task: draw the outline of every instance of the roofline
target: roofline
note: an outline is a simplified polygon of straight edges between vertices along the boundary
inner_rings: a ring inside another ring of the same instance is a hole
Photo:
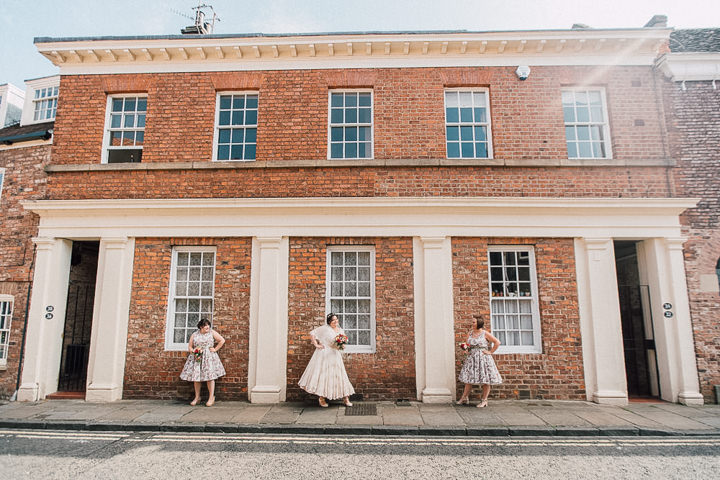
[[[0,144],[9,145],[15,143],[40,139],[46,140],[50,138],[52,134],[53,128],[46,128],[40,130],[23,134],[7,136],[8,137],[0,137]]]
[[[34,44],[94,41],[123,41],[146,40],[213,39],[242,38],[279,38],[312,37],[347,36],[400,35],[432,35],[455,34],[513,34],[570,33],[590,34],[594,33],[647,32],[672,32],[674,28],[658,27],[645,27],[641,28],[600,28],[578,29],[547,29],[525,30],[490,30],[484,31],[462,30],[429,30],[407,31],[359,31],[337,32],[275,33],[245,33],[223,34],[183,34],[161,35],[131,36],[64,37],[34,37]]]

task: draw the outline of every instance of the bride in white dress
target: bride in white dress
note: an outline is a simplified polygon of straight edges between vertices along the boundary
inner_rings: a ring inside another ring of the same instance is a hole
[[[311,340],[316,349],[304,372],[299,381],[299,387],[311,394],[317,395],[320,407],[328,407],[326,399],[332,400],[342,398],[345,406],[352,406],[348,397],[355,392],[348,378],[340,351],[335,341],[336,336],[345,332],[339,327],[338,317],[331,312],[326,319],[326,325],[318,327],[310,332]]]

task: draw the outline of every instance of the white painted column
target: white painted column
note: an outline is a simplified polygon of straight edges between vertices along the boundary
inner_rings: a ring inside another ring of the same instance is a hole
[[[449,403],[453,401],[455,389],[454,354],[454,322],[451,238],[447,237],[414,237],[413,242],[414,271],[416,376],[418,397],[425,403]]]
[[[36,401],[44,398],[48,394],[57,391],[61,357],[72,245],[71,241],[54,238],[33,238],[36,247],[35,264],[30,308],[29,312],[21,383],[17,397],[19,401]]]
[[[578,286],[578,296],[586,387],[588,399],[601,404],[623,405],[627,403],[627,389],[618,288],[613,243],[611,238],[583,238],[575,240],[576,262]]]
[[[102,238],[100,242],[98,265],[88,366],[86,400],[92,402],[107,402],[120,400],[122,396],[132,280],[134,253],[134,239],[125,237],[118,238]]]
[[[680,238],[657,238],[644,241],[645,262],[650,292],[651,307],[655,328],[655,338],[660,380],[661,398],[668,401],[696,405],[703,405],[704,401],[699,389],[699,384],[692,329],[682,246],[685,240]]]
[[[278,403],[284,401],[286,396],[287,372],[288,286],[288,270],[289,242],[287,237],[254,237],[252,247],[250,317],[249,362],[248,379],[249,399],[251,403]]]

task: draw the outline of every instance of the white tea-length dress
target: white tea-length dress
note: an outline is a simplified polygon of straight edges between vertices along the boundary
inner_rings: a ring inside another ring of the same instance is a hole
[[[344,334],[343,329],[334,330],[330,325],[323,325],[311,331],[310,335],[314,336],[325,348],[316,348],[305,370],[298,383],[301,388],[311,394],[317,395],[332,400],[348,396],[355,393],[354,389],[348,378],[340,350],[338,350],[335,339],[338,334]]]

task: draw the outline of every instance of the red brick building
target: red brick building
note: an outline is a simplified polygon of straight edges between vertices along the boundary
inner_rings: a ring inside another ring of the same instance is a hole
[[[720,383],[720,29],[675,30],[670,37],[670,52],[661,58],[660,67],[667,77],[665,88],[669,135],[672,155],[678,161],[674,173],[678,194],[699,199],[697,207],[689,210],[683,215],[684,235],[689,238],[684,247],[689,295],[701,391],[708,402],[718,402],[712,387]]]
[[[702,403],[684,271],[681,214],[697,202],[675,188],[676,159],[667,140],[663,76],[653,64],[667,49],[669,28],[651,27],[634,29],[545,31],[233,36],[218,35],[35,40],[40,52],[61,68],[60,100],[45,200],[24,203],[39,218],[35,275],[19,399],[36,400],[60,389],[57,373],[80,349],[58,339],[78,327],[89,343],[87,376],[79,388],[88,400],[131,398],[183,398],[191,388],[179,379],[188,338],[200,318],[209,318],[228,341],[221,353],[228,375],[218,382],[219,399],[244,399],[265,404],[304,397],[296,384],[312,352],[308,332],[330,311],[337,312],[350,339],[345,365],[357,391],[369,399],[415,398],[426,402],[448,402],[456,397],[462,353],[457,346],[465,337],[475,314],[482,314],[503,344],[495,357],[506,382],[492,394],[501,398],[589,399],[601,403],[625,403],[629,396],[658,396],[673,402]]]

